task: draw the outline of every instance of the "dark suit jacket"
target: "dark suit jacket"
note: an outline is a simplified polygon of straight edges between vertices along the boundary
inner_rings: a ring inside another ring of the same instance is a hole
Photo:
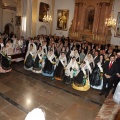
[[[104,65],[103,66],[103,70],[104,74],[110,75],[112,80],[115,76],[117,72],[117,66],[116,62],[113,62],[113,63],[110,69],[109,68],[109,62],[111,61],[106,61]]]
[[[97,56],[94,60],[96,66],[97,64],[100,60],[99,56]]]
[[[118,58],[116,59],[117,67],[117,73],[119,73],[120,75],[120,58]]]

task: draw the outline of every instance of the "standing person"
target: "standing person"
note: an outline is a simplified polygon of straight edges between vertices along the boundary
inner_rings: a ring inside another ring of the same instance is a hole
[[[114,55],[111,55],[110,57],[110,61],[106,61],[104,65],[103,66],[103,87],[101,93],[98,95],[102,95],[105,94],[105,97],[107,97],[113,85],[114,78],[117,72],[117,64],[116,64]]]
[[[92,88],[96,89],[101,90],[103,86],[103,67],[102,67],[104,63],[104,56],[102,55],[100,55],[100,59],[98,63],[96,63],[96,65],[92,72],[92,74],[90,78],[90,83]]]
[[[120,51],[119,53],[118,51],[117,56],[116,62],[118,67],[117,69],[117,73],[115,77],[114,84],[113,82],[114,85],[112,94],[113,92],[113,95],[115,91],[118,83],[119,83],[120,79]]]

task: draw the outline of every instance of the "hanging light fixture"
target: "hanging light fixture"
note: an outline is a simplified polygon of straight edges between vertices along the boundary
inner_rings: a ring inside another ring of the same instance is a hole
[[[50,16],[48,13],[48,12],[47,10],[47,15],[44,15],[43,20],[45,22],[51,22],[52,20],[51,14]]]
[[[113,28],[113,30],[116,26],[116,19],[114,19],[114,0],[113,2],[112,11],[109,19],[108,17],[105,22],[105,26],[111,28]]]
[[[51,15],[50,14],[50,10],[49,12],[50,8],[50,1],[49,1],[46,13],[43,18],[43,22],[46,22],[51,23],[52,19]]]

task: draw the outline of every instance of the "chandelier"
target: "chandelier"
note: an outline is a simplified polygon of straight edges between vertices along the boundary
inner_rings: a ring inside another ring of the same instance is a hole
[[[115,28],[116,26],[116,19],[113,18],[113,15],[111,15],[110,18],[106,19],[105,24],[106,27]]]
[[[113,1],[112,11],[109,19],[108,17],[105,22],[105,26],[110,28],[114,28],[113,29],[116,27],[116,19],[114,19],[114,0]]]
[[[45,22],[51,22],[52,20],[51,14],[50,16],[48,13],[48,12],[47,10],[47,15],[44,15],[43,20]]]

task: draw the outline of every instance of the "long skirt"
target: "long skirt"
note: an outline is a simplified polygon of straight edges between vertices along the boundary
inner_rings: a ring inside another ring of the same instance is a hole
[[[45,64],[43,70],[42,71],[42,75],[50,77],[52,77],[54,73],[54,65],[46,58],[45,60]]]
[[[33,68],[33,62],[34,64],[33,58],[31,54],[30,53],[27,57],[26,62],[25,60],[24,68],[27,70],[32,70]]]
[[[38,56],[37,56],[33,64],[33,70],[31,70],[35,73],[41,73],[42,71],[42,62],[39,58]]]
[[[74,76],[74,81],[72,85],[73,88],[79,91],[85,91],[89,90],[90,86],[89,78],[89,74],[86,75],[88,76],[84,76],[83,72],[81,70],[75,78]]]
[[[11,70],[11,59],[6,55],[4,55],[0,54],[1,58],[1,66],[3,70]]]
[[[64,67],[60,61],[54,72],[54,78],[57,80],[62,80],[65,73],[64,70],[65,72]]]
[[[101,73],[99,68],[97,67],[96,66],[93,70],[92,74],[90,78],[90,84],[92,88],[96,89],[101,90],[103,86],[103,73]]]

